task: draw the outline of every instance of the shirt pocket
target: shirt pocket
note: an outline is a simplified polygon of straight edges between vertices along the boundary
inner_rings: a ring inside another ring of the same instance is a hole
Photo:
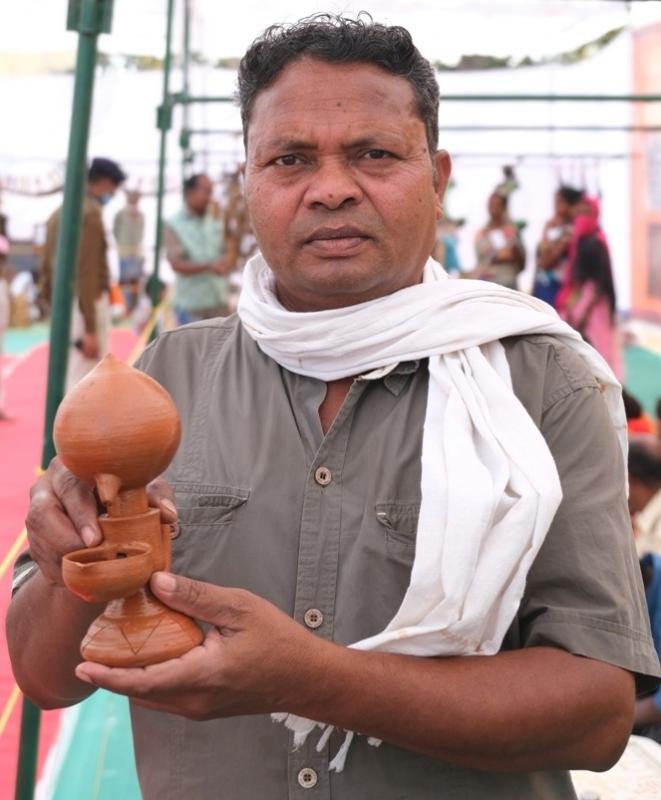
[[[230,486],[195,484],[174,482],[175,499],[179,520],[179,534],[172,542],[172,572],[211,583],[224,583],[225,565],[232,557],[239,543],[235,541],[240,534],[239,512],[249,498],[251,490]]]
[[[187,533],[211,531],[230,524],[235,517],[236,513],[248,500],[250,493],[249,489],[235,487],[180,483],[176,483],[174,487],[175,491],[175,503],[177,508],[182,535]]]
[[[388,501],[375,504],[375,513],[377,521],[380,525],[385,535],[387,551],[392,555],[412,561],[415,555],[416,535],[420,506],[419,502]]]

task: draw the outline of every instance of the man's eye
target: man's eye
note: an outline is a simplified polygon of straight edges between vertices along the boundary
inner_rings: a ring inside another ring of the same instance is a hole
[[[365,153],[365,157],[369,160],[378,160],[388,158],[391,154],[391,153],[382,149],[371,149]]]
[[[299,157],[295,155],[291,154],[287,154],[276,158],[273,162],[274,164],[280,166],[293,166],[297,165],[300,161]]]

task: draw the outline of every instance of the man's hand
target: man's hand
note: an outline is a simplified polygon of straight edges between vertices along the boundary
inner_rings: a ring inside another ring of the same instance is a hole
[[[219,275],[224,276],[228,274],[231,270],[231,265],[229,261],[226,257],[222,257],[210,263],[210,267],[211,271]]]
[[[55,457],[45,473],[31,489],[31,501],[26,523],[30,552],[48,583],[62,586],[61,563],[63,555],[71,551],[100,544],[102,540],[102,534],[97,520],[99,509],[92,486],[77,478]],[[162,521],[176,531],[177,514],[173,502],[173,490],[163,479],[156,479],[147,489],[150,505],[160,509]]]
[[[166,573],[155,573],[150,586],[155,594],[170,607],[215,626],[202,644],[181,657],[143,668],[124,669],[107,667],[94,663],[82,663],[76,669],[76,675],[81,680],[136,699],[140,704],[161,711],[178,714],[197,720],[287,710],[297,703],[292,698],[314,683],[314,676],[322,675],[326,650],[332,645],[316,637],[269,602],[245,590],[224,588]]]
[[[91,359],[98,358],[100,352],[98,338],[95,333],[86,333],[83,334],[81,342],[81,351],[86,358]]]

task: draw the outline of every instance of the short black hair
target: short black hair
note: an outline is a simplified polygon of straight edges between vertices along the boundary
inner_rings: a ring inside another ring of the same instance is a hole
[[[661,447],[657,446],[656,442],[653,444],[632,439],[629,445],[628,466],[630,475],[646,485],[653,487],[661,484]]]
[[[622,394],[626,416],[627,420],[640,418],[643,414],[643,407],[636,397],[631,394],[623,387],[622,390]]]
[[[117,162],[107,158],[93,158],[88,171],[88,181],[93,182],[102,179],[110,179],[117,187],[126,180],[126,175]]]
[[[183,185],[183,192],[185,196],[191,190],[197,189],[200,179],[209,177],[204,173],[196,173],[184,180]]]
[[[417,50],[408,31],[400,26],[389,26],[374,22],[369,14],[362,12],[355,19],[327,13],[312,15],[292,24],[278,24],[271,26],[253,42],[241,60],[238,73],[238,93],[245,144],[252,110],[257,95],[271,84],[287,65],[305,56],[336,64],[366,63],[375,65],[394,75],[404,77],[410,84],[414,92],[418,114],[425,125],[430,153],[436,152],[438,144],[438,122],[439,88],[432,65]]]
[[[558,188],[557,193],[568,205],[573,206],[577,205],[584,197],[584,191],[573,187],[569,185],[563,184]]]

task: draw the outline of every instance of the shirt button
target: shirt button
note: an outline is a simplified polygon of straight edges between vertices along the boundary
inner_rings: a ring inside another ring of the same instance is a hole
[[[321,486],[326,486],[331,483],[332,477],[331,471],[327,468],[322,466],[317,469],[314,476],[316,482]]]
[[[304,621],[307,627],[311,629],[317,629],[322,625],[323,621],[323,615],[320,610],[315,608],[311,608],[306,611],[304,615]]]
[[[300,786],[304,788],[313,788],[318,783],[318,777],[316,771],[310,768],[302,768],[298,774],[298,781]]]

